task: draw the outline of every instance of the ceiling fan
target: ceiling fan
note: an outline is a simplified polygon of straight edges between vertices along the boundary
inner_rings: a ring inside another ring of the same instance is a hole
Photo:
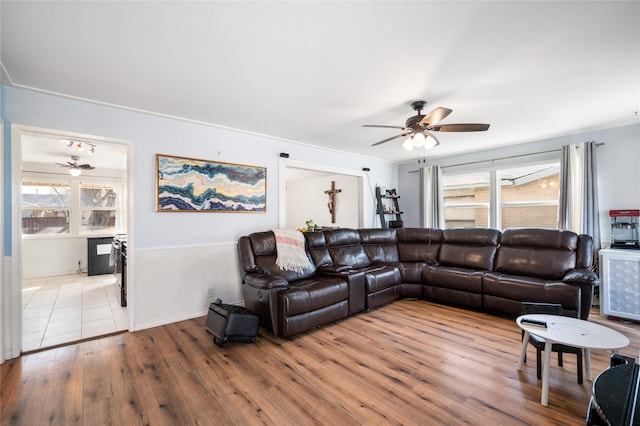
[[[417,113],[416,115],[408,118],[404,127],[400,126],[380,125],[364,125],[361,127],[373,127],[401,129],[403,133],[377,142],[371,145],[374,146],[379,145],[402,137],[409,136],[407,140],[402,144],[403,148],[410,151],[415,147],[424,147],[429,149],[439,145],[439,139],[431,132],[462,132],[485,131],[489,128],[489,124],[468,123],[452,124],[437,124],[442,120],[448,116],[453,110],[441,107],[436,108],[425,115],[420,114],[427,102],[425,101],[415,101],[410,105]]]
[[[72,162],[67,162],[66,164],[60,163],[54,163],[62,167],[65,167],[69,169],[69,173],[73,176],[79,176],[83,170],[92,170],[96,168],[88,164],[78,164],[79,158],[78,156],[71,156]]]

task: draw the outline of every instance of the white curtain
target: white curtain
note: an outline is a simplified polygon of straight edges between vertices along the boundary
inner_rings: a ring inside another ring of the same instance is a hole
[[[584,142],[586,143],[566,145],[562,149],[560,180],[559,219],[558,224],[559,229],[566,229],[577,233],[590,235],[593,240],[593,254],[594,264],[598,259],[598,252],[601,247],[599,219],[597,173],[596,160],[596,142]]]
[[[420,169],[420,225],[424,228],[444,228],[443,196],[442,191],[442,175],[441,168],[436,165],[434,166],[427,166]]]

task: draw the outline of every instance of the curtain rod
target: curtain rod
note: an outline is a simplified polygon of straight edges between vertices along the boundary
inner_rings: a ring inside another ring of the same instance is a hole
[[[512,155],[514,156],[501,157],[488,160],[476,161],[464,163],[455,164],[447,166],[443,166],[442,169],[446,169],[446,168],[463,166],[468,165],[478,164],[510,159],[536,155],[556,152],[560,152],[562,149],[555,149],[533,153],[526,154]],[[605,145],[603,141],[602,143],[596,143],[595,146],[598,147]],[[414,173],[419,172],[419,170],[412,170],[408,173]]]
[[[513,156],[501,157],[487,160],[475,161],[450,165],[441,167],[441,169],[446,169],[446,168],[463,166],[476,164],[487,163],[491,163],[495,161],[505,160],[510,159],[536,155],[557,152],[561,149],[555,149],[553,150],[543,151],[534,153],[514,155]],[[419,172],[419,170],[413,170],[408,172],[411,173]]]

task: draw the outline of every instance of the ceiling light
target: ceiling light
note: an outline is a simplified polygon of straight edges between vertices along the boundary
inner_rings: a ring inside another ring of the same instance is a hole
[[[416,147],[424,147],[425,150],[431,149],[440,144],[438,140],[435,135],[427,130],[424,130],[424,132],[417,133],[405,140],[402,145],[403,148],[408,151],[412,151]]]
[[[420,132],[421,133],[416,133],[413,137],[413,143],[415,147],[420,147],[424,145],[425,143],[425,139],[426,139],[424,134]]]
[[[414,145],[411,137],[405,140],[402,145],[403,148],[408,151],[412,151],[414,147]]]
[[[69,172],[73,177],[77,177],[80,176],[81,172],[81,169],[79,168],[69,168]]]
[[[433,148],[439,145],[440,144],[438,139],[437,138],[434,134],[427,130],[425,130],[427,137],[424,144],[424,148],[428,150]]]
[[[91,143],[74,140],[63,138],[65,139],[61,139],[62,143],[66,146],[72,149],[75,145],[75,148],[80,152],[84,151],[85,147],[88,147],[89,152],[92,156],[95,153],[96,149],[96,145]]]

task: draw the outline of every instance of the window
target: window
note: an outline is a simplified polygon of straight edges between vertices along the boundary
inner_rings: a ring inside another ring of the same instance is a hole
[[[62,181],[54,177],[47,179],[26,176],[23,181],[22,188],[22,235],[52,236],[62,234],[68,236],[74,236],[115,234],[117,230],[116,226],[122,226],[117,223],[119,203],[117,193],[117,184],[108,182],[104,183],[97,180],[86,182],[71,180]]]
[[[22,188],[22,230],[23,234],[68,234],[70,231],[70,200],[71,186],[67,183],[52,183],[24,182]]]
[[[491,227],[503,229],[518,227],[532,227],[557,228],[559,191],[559,162],[555,161],[542,164],[513,167],[505,167],[466,173],[443,173],[444,219],[446,228],[461,227]]]
[[[500,205],[501,229],[519,227],[539,227],[556,229],[558,221],[559,179],[559,164],[549,164],[545,165],[517,168],[498,171],[497,175],[500,182]]]
[[[489,172],[480,172],[471,174],[447,176],[443,176],[444,188],[443,187],[444,202],[445,228],[466,227],[487,227],[489,218],[489,197],[490,177]]]
[[[112,185],[94,185],[80,184],[80,193],[81,224],[80,231],[81,234],[100,233],[115,233],[116,205],[116,193]]]

